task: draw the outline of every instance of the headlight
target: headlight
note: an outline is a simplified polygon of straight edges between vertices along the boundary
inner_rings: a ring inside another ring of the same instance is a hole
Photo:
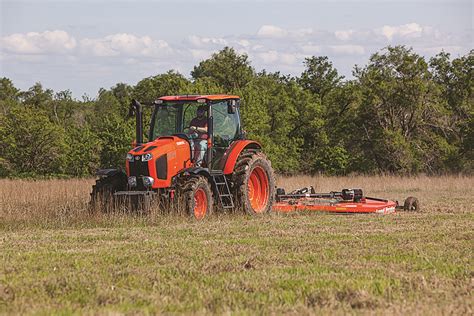
[[[154,157],[153,156],[151,153],[147,153],[148,154],[144,154],[142,157],[142,161],[145,162],[150,160]]]
[[[141,179],[143,179],[143,183],[145,187],[151,187],[153,185],[154,181],[153,177],[145,176]]]
[[[136,187],[137,185],[137,178],[135,176],[132,176],[128,177],[128,185],[131,187]]]
[[[126,158],[129,162],[133,162],[134,158],[134,157],[131,153],[127,153]]]

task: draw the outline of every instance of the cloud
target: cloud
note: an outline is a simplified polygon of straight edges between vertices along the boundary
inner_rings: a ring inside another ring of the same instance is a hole
[[[201,61],[202,60],[209,58],[214,52],[214,50],[202,49],[191,49],[190,52],[193,59]]]
[[[303,28],[295,30],[286,30],[277,26],[271,25],[262,25],[257,32],[257,36],[263,38],[275,39],[289,37],[298,38],[302,38],[307,37],[313,34],[313,28]]]
[[[384,35],[390,42],[394,37],[407,38],[415,38],[421,36],[424,29],[423,27],[416,23],[411,23],[398,26],[392,26],[384,25],[381,29],[377,31]]]
[[[263,63],[264,64],[275,64],[275,63],[287,65],[292,65],[296,63],[297,63],[300,58],[300,54],[290,53],[280,52],[273,50],[272,50],[264,52],[258,53],[257,52],[256,57],[259,58]]]
[[[288,35],[287,31],[279,27],[271,25],[264,25],[258,30],[257,35],[261,37],[272,38],[280,38],[284,37]]]
[[[14,34],[1,38],[0,42],[3,49],[12,53],[22,54],[66,53],[75,49],[77,44],[75,38],[69,35],[67,32],[59,30],[52,31],[46,31],[41,33],[35,32],[30,32],[22,34],[20,33]]]
[[[309,44],[305,44],[301,46],[301,48],[302,52],[308,54],[320,54],[322,51],[322,47],[319,45]]]
[[[191,35],[188,40],[191,44],[196,47],[208,47],[209,45],[213,45],[224,46],[228,45],[228,41],[222,38],[202,37],[194,35]]]
[[[353,34],[354,34],[354,30],[339,30],[341,31],[337,31],[334,33],[337,39],[345,41],[350,39]]]
[[[361,29],[351,28],[336,30],[314,30],[310,28],[284,28],[273,25],[263,25],[250,34],[233,34],[222,36],[204,36],[194,35],[168,42],[150,36],[127,33],[110,34],[95,38],[75,38],[66,32],[61,30],[16,34],[0,37],[0,66],[14,73],[21,69],[31,77],[33,66],[39,75],[50,74],[50,69],[64,68],[64,74],[69,74],[73,66],[85,79],[102,70],[104,79],[113,82],[122,75],[125,81],[130,76],[137,79],[171,69],[176,69],[186,73],[202,60],[209,58],[225,46],[233,47],[239,54],[246,53],[253,66],[258,70],[279,71],[295,74],[302,72],[304,58],[315,56],[326,56],[337,65],[341,65],[341,73],[349,75],[352,65],[366,63],[370,55],[389,45],[405,45],[413,47],[414,51],[431,57],[443,50],[455,55],[468,53],[472,32],[451,34],[416,22],[400,25],[383,25],[370,29]]]
[[[365,50],[363,46],[359,45],[331,45],[329,47],[332,52],[336,54],[347,55],[361,55],[365,54]]]
[[[120,33],[118,34],[109,35],[105,37],[92,39],[86,38],[80,41],[81,51],[85,54],[90,54],[101,57],[122,56],[141,56],[154,57],[163,55],[171,52],[171,48],[167,42],[162,40],[154,40],[148,36],[143,36],[141,37],[125,33]]]

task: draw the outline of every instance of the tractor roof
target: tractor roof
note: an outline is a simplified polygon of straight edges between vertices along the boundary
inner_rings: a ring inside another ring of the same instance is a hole
[[[158,100],[167,101],[195,101],[199,100],[204,99],[207,101],[223,100],[234,99],[240,99],[240,97],[235,95],[234,95],[215,94],[217,95],[188,95],[166,96],[159,97]]]

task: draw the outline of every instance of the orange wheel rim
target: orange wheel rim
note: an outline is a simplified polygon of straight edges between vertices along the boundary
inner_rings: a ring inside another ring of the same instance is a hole
[[[262,167],[256,166],[252,171],[248,183],[248,195],[251,205],[253,209],[256,213],[260,213],[264,211],[266,207],[269,195],[269,184],[268,177],[265,171]]]
[[[195,218],[200,219],[204,218],[206,214],[208,204],[206,192],[201,188],[200,188],[195,192],[194,199],[194,214]]]

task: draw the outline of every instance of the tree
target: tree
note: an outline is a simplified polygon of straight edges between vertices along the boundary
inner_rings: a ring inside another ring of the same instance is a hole
[[[443,108],[436,101],[436,88],[432,81],[428,66],[424,58],[403,46],[387,47],[386,52],[373,54],[369,63],[364,69],[356,68],[354,72],[355,77],[359,80],[361,92],[361,104],[358,108],[357,119],[358,130],[353,135],[358,138],[353,140],[359,144],[362,151],[360,165],[372,166],[381,171],[400,172],[417,172],[421,170],[428,172],[439,172],[444,160],[451,149],[449,144],[438,137],[436,129],[445,129],[443,122]]]
[[[225,93],[230,93],[235,90],[244,88],[252,79],[255,74],[246,54],[239,54],[232,48],[226,47],[218,53],[213,54],[211,58],[200,62],[198,66],[195,66],[191,74],[192,78],[196,80],[204,78],[208,78],[224,88]]]
[[[94,105],[94,110],[87,119],[92,129],[96,135],[99,141],[97,149],[100,153],[100,167],[123,167],[125,154],[129,150],[134,137],[134,133],[135,129],[133,124],[134,120],[129,120],[126,114],[121,111],[122,106],[115,96],[112,91],[102,90]]]
[[[0,79],[0,107],[1,113],[6,114],[10,108],[14,105],[18,104],[19,98],[19,91],[18,89],[14,87],[13,82],[9,79],[5,77],[4,77]]]
[[[183,94],[190,89],[190,82],[182,75],[177,72],[173,71],[168,71],[167,73],[143,79],[134,87],[132,95],[135,99],[139,100],[144,103],[153,103],[158,97],[166,95],[170,95]]]
[[[53,90],[49,89],[44,90],[40,82],[34,84],[28,91],[20,93],[20,97],[23,104],[39,109],[44,109],[42,110],[50,111],[50,106],[53,99]]]
[[[274,168],[279,171],[284,172],[295,172],[299,169],[300,159],[299,153],[302,140],[301,136],[297,134],[292,134],[294,123],[298,118],[297,105],[307,101],[308,95],[298,86],[294,80],[288,77],[282,76],[278,73],[270,73],[262,72],[242,90],[242,116],[244,123],[244,127],[248,132],[249,137],[261,141],[265,147],[265,151],[271,160]]]
[[[437,85],[440,92],[438,102],[444,105],[446,112],[447,127],[439,131],[441,134],[450,144],[457,146],[449,160],[449,166],[453,171],[474,170],[473,136],[472,132],[474,108],[474,96],[473,92],[474,82],[474,50],[471,50],[467,55],[451,60],[450,54],[443,52],[430,59],[430,66],[433,76],[433,80]]]
[[[302,87],[310,91],[319,97],[321,102],[322,103],[329,92],[338,86],[344,77],[339,75],[337,71],[333,66],[332,62],[330,62],[327,56],[318,57],[314,56],[305,59],[304,64],[306,68],[303,72],[298,80]]]
[[[79,127],[70,127],[67,132],[66,141],[68,148],[66,155],[65,173],[69,175],[82,177],[94,174],[100,167],[100,158],[102,150],[100,140],[97,134],[88,126]]]
[[[8,162],[8,166],[1,168],[4,172],[20,174],[37,175],[63,174],[65,165],[65,154],[67,147],[65,140],[65,133],[63,129],[50,121],[47,115],[44,111],[39,109],[15,107],[11,109],[7,114],[3,116],[0,125],[0,158]]]

